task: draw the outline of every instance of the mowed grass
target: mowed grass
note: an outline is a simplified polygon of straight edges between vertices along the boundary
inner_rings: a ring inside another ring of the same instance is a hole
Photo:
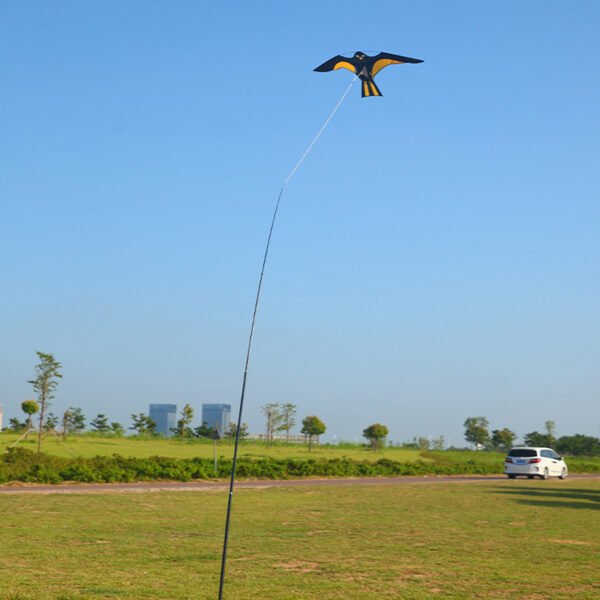
[[[46,453],[64,457],[81,457],[108,456],[114,454],[131,457],[142,458],[153,456],[162,456],[176,458],[212,458],[214,454],[214,443],[209,440],[197,440],[183,441],[171,439],[140,439],[124,437],[98,437],[82,435],[72,435],[64,443],[56,436],[47,435],[43,440],[42,450]],[[345,457],[361,460],[377,460],[384,458],[405,462],[411,462],[421,458],[421,451],[415,449],[395,448],[386,448],[376,452],[359,446],[351,447],[322,446],[314,445],[310,453],[307,446],[295,444],[277,444],[268,448],[261,442],[242,442],[240,449],[240,456],[283,458],[338,458]],[[217,456],[231,457],[233,453],[233,442],[224,440],[217,443]],[[4,432],[0,437],[0,453],[13,444],[20,436]],[[30,440],[23,440],[17,445],[32,450],[37,450],[37,440],[30,436]]]
[[[600,480],[535,481],[518,480],[474,483],[378,485],[252,489],[238,489],[235,494],[225,598],[229,600],[357,599],[502,598],[533,599],[600,598],[598,559],[600,548]],[[0,599],[5,600],[39,599],[60,600],[111,598],[144,599],[213,599],[217,597],[226,491],[91,494],[0,495]]]

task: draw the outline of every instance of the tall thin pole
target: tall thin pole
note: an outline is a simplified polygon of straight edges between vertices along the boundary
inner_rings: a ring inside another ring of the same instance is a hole
[[[268,253],[270,246],[274,226],[285,184],[280,189],[276,203],[270,227],[259,279],[252,318],[247,348],[241,393],[236,431],[231,475],[229,489],[223,549],[222,555],[219,594],[218,599],[222,600],[223,596],[224,582],[230,524],[230,520],[238,452],[240,432],[242,425],[242,419],[243,409],[251,349],[258,308]]]
[[[348,94],[357,77],[354,78],[328,117],[299,160],[283,182],[278,194],[268,234],[255,300],[247,346],[240,401],[236,431],[231,475],[229,489],[221,567],[219,591],[218,599],[222,600],[223,596],[231,513],[237,461],[239,442],[248,372],[254,331],[264,276],[268,256],[274,227],[284,190],[327,126]]]

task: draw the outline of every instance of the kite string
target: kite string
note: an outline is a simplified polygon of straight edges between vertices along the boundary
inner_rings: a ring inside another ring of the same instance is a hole
[[[253,337],[265,270],[275,223],[283,193],[285,188],[322,134],[348,94],[358,76],[355,76],[300,159],[296,164],[282,184],[277,197],[266,243],[256,295],[248,340],[241,393],[237,425],[236,430],[229,491],[221,566],[219,593],[218,598],[222,600],[223,594],[231,511],[241,427],[245,394]]]
[[[291,180],[302,163],[318,140],[325,129],[339,108],[349,92],[358,76],[355,76],[330,114],[312,141],[309,145],[300,159],[296,164],[284,181],[282,188]]]

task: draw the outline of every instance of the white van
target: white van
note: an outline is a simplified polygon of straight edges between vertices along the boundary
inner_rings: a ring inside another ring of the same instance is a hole
[[[558,455],[555,451],[549,448],[541,447],[515,447],[510,450],[505,460],[504,472],[510,479],[514,479],[518,475],[526,476],[530,479],[537,477],[544,479],[554,476],[564,480],[568,475],[568,468],[562,457]]]

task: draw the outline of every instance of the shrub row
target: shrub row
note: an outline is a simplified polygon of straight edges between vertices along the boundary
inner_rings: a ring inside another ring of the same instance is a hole
[[[213,460],[203,458],[181,459],[162,457],[136,458],[117,455],[89,458],[63,458],[45,454],[38,455],[27,449],[13,448],[0,457],[0,483],[15,482],[55,483],[70,481],[89,483],[104,483],[161,480],[186,481],[225,478],[231,474],[232,459],[221,458],[218,462],[218,469],[215,473]],[[325,459],[312,459],[238,458],[237,473],[239,478],[282,479],[306,477],[364,477],[383,476],[428,475],[495,474],[502,473],[502,461],[479,461],[476,457],[460,461],[445,461],[436,453],[429,460],[404,463],[383,458],[375,462],[355,460],[347,458]],[[577,471],[600,472],[600,464],[594,461],[578,466]]]

